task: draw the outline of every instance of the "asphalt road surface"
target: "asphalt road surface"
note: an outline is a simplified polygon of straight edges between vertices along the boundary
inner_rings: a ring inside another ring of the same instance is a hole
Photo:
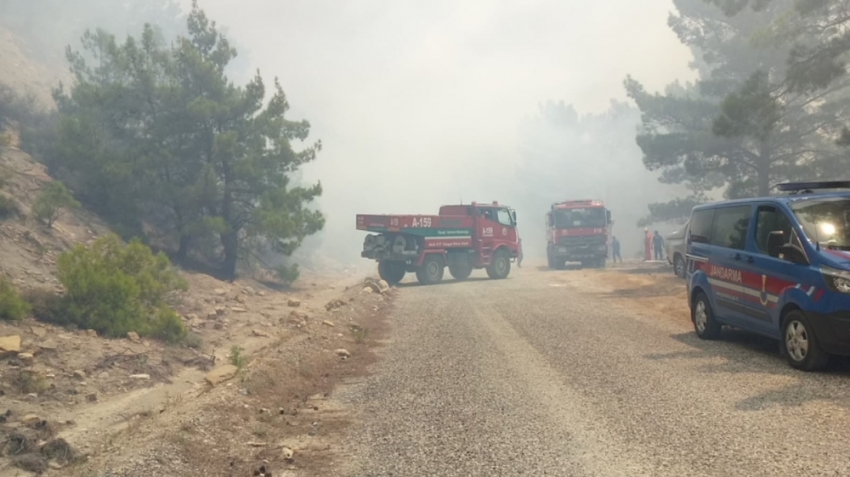
[[[603,294],[587,294],[568,284],[580,278],[580,271],[546,272],[525,269],[502,281],[480,279],[427,287],[403,286],[396,303],[391,341],[381,352],[382,358],[367,381],[345,390],[343,397],[358,413],[357,423],[350,430],[348,468],[339,474],[349,476],[792,476],[850,476],[850,375],[845,366],[822,374],[804,374],[788,368],[771,342],[733,331],[721,342],[699,342],[683,316],[682,323],[637,314],[624,303],[605,299]]]

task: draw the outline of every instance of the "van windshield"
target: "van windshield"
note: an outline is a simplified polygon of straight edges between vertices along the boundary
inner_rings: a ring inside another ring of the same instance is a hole
[[[791,207],[807,236],[811,241],[816,242],[822,247],[830,249],[850,250],[850,199],[813,199],[794,204]]]
[[[575,228],[599,228],[607,226],[607,217],[605,209],[601,207],[593,208],[560,209],[555,212],[555,226],[560,229]]]

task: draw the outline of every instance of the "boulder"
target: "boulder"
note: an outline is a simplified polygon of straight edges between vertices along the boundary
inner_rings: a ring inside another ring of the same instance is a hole
[[[224,365],[211,371],[205,376],[205,380],[210,384],[214,386],[220,383],[228,380],[234,377],[238,373],[238,369],[235,365],[229,364],[228,365]]]
[[[293,307],[300,307],[301,305],[301,301],[298,299],[293,298],[289,298],[288,301],[288,306]]]
[[[351,356],[351,354],[348,350],[344,349],[337,349],[336,351],[335,349],[335,354],[343,358],[347,358]]]
[[[38,326],[32,326],[31,328],[31,332],[36,336],[40,338],[44,338],[47,334],[47,332],[46,328]]]
[[[132,331],[131,331],[127,333],[127,337],[130,341],[135,342],[140,342],[140,337],[136,332]]]
[[[0,357],[3,357],[18,354],[21,350],[21,337],[18,335],[13,335],[9,336],[0,336]]]

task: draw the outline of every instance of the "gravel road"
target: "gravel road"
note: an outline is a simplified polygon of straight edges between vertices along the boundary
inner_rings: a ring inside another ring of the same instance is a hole
[[[850,476],[850,373],[843,367],[824,374],[805,374],[789,369],[775,351],[774,343],[731,331],[722,342],[697,341],[684,316],[681,324],[638,314],[599,295],[580,293],[569,281],[582,280],[580,271],[549,272],[523,269],[502,281],[478,279],[427,287],[403,286],[395,307],[392,335],[371,378],[340,393],[358,415],[348,438],[347,468],[336,475],[355,476],[780,476]]]

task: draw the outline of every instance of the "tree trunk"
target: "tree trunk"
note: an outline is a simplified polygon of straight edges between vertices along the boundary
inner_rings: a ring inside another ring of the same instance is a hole
[[[176,257],[179,263],[185,263],[190,247],[191,237],[187,235],[181,235],[180,237],[179,248],[176,254]]]
[[[236,269],[238,257],[238,235],[236,231],[229,231],[221,234],[221,240],[224,250],[224,259],[222,269],[226,277],[231,280],[235,279],[236,275]]]

